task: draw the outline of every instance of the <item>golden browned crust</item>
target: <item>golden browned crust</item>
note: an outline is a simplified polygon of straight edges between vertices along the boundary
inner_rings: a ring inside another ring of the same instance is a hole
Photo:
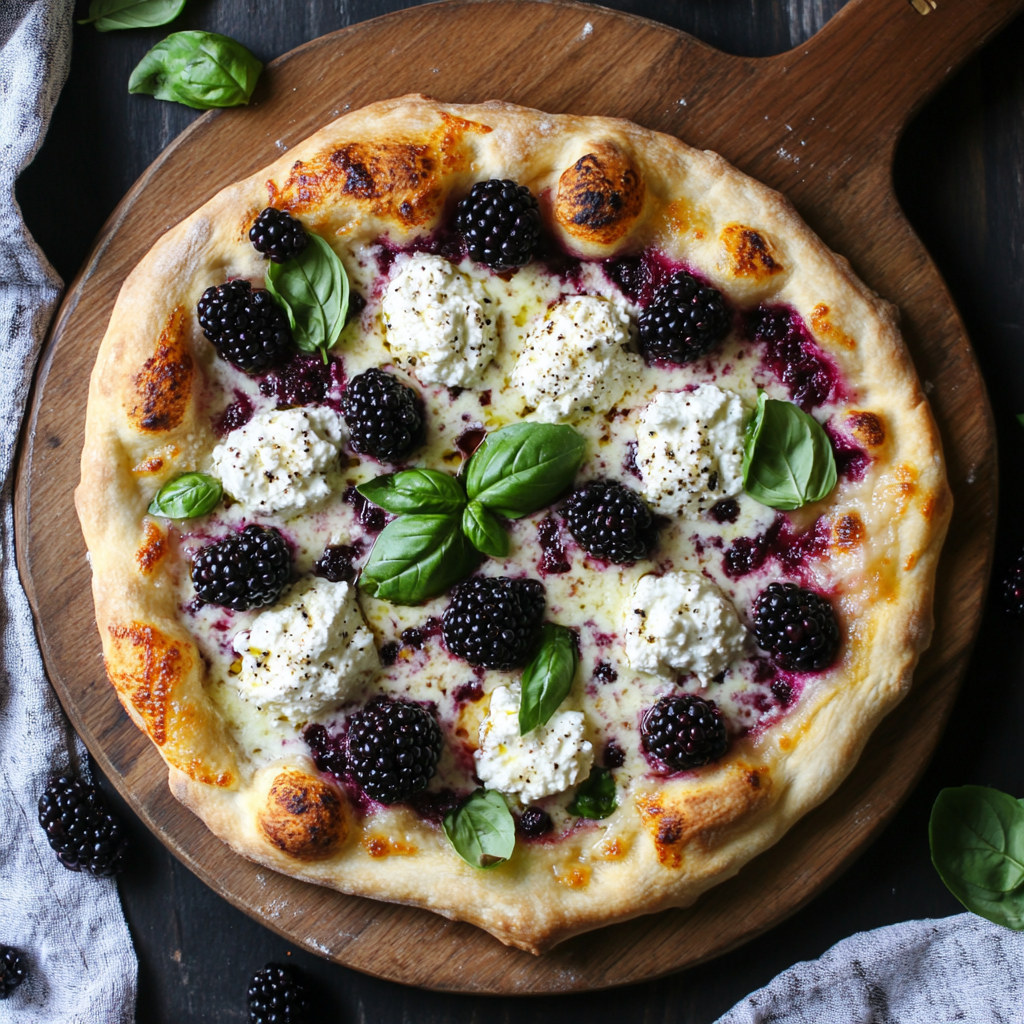
[[[258,815],[257,820],[262,833],[273,846],[297,860],[311,861],[328,858],[345,839],[348,833],[344,799],[340,790],[324,781],[292,767],[277,774],[271,784],[264,807]]]

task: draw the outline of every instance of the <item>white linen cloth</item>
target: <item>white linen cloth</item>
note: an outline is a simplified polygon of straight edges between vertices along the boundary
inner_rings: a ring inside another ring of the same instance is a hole
[[[26,229],[14,197],[14,180],[38,150],[69,69],[73,0],[0,0],[0,373],[0,945],[15,946],[26,955],[30,977],[7,1000],[0,1000],[0,1024],[133,1024],[137,965],[114,881],[68,871],[56,859],[37,820],[37,800],[51,776],[70,767],[87,773],[85,750],[68,723],[45,676],[27,599],[21,586],[15,560],[12,503],[15,451],[35,364],[62,285]]]

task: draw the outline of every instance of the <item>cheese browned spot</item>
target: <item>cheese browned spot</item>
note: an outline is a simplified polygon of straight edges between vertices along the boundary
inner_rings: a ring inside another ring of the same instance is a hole
[[[330,856],[347,837],[348,824],[341,792],[326,782],[295,768],[289,768],[277,774],[270,787],[264,807],[258,815],[259,826],[267,840],[279,850],[299,860],[319,860]]]
[[[886,433],[883,421],[877,414],[869,411],[855,411],[848,416],[847,421],[855,438],[867,446],[873,448],[879,448],[885,443]]]
[[[145,519],[143,541],[136,553],[136,561],[142,574],[150,574],[167,551],[167,539],[157,524],[150,519]]]
[[[556,219],[570,236],[583,241],[609,245],[624,237],[642,209],[645,193],[645,183],[629,157],[611,143],[597,143],[590,152],[581,157],[561,174],[554,210]]]
[[[726,225],[721,234],[721,239],[726,265],[734,276],[763,280],[781,272],[783,267],[774,254],[770,243],[764,235],[753,229],[739,224]]]
[[[148,433],[167,432],[178,426],[183,421],[190,399],[195,367],[185,334],[185,308],[179,305],[173,310],[157,343],[154,355],[148,359],[134,379],[128,416],[135,428]]]

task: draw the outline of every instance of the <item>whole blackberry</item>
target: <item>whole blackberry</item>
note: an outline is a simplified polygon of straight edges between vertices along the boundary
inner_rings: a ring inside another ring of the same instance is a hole
[[[265,289],[254,289],[247,280],[236,279],[207,289],[197,305],[200,326],[221,357],[247,373],[261,373],[285,359],[293,350],[292,335],[285,315]]]
[[[833,662],[840,644],[840,632],[829,601],[815,592],[801,588],[793,583],[774,582],[764,589],[756,600],[753,611],[754,630],[758,644],[771,654],[776,664],[783,669],[795,671],[816,671],[826,668]]]
[[[400,382],[396,377],[377,368],[371,368],[351,380],[342,397],[342,411],[350,431],[352,448],[357,452],[370,455],[382,461],[393,462],[405,458],[422,441],[423,421],[420,401],[415,391]]]
[[[269,207],[261,212],[250,229],[249,238],[256,250],[275,263],[283,263],[295,257],[304,250],[308,243],[308,237],[301,222],[282,211]]]
[[[191,565],[191,578],[199,599],[206,604],[213,604],[240,611],[271,604],[277,600],[291,573],[291,556],[285,540],[275,528],[251,524],[238,533],[203,548],[194,555]]]
[[[699,767],[722,757],[728,746],[724,717],[714,701],[688,694],[663,697],[645,713],[641,726],[641,739],[644,750],[675,770],[685,770]]]
[[[545,592],[542,584],[532,579],[512,579],[505,577],[474,577],[460,583],[454,588],[451,601],[442,616],[443,639],[450,652],[471,664],[491,669],[507,669],[524,664],[536,645],[545,608]]]
[[[469,194],[459,202],[456,212],[456,228],[463,236],[472,259],[498,270],[504,270],[529,264],[539,237],[541,224],[537,200],[526,187],[509,180],[492,179],[474,184]]]
[[[122,869],[127,843],[120,820],[110,812],[99,790],[70,775],[64,775],[50,781],[38,802],[38,818],[52,848],[63,865],[73,871],[82,871],[102,877],[111,877]]]
[[[393,804],[425,789],[435,772],[441,751],[442,739],[440,728],[434,716],[419,704],[379,696],[350,718],[348,737],[348,766],[359,785],[373,799],[385,804]]]
[[[7,999],[25,979],[27,975],[27,966],[22,955],[17,949],[7,946],[0,946],[0,999]]]
[[[570,532],[579,544],[592,555],[619,564],[632,562],[646,557],[656,544],[657,533],[652,512],[636,492],[615,481],[595,480],[587,483],[568,498],[561,511]]]
[[[645,357],[662,359],[679,364],[689,363],[707,354],[727,335],[730,325],[730,316],[721,293],[701,282],[684,270],[657,289],[650,304],[642,312],[638,321],[640,348]]]
[[[1024,616],[1024,552],[1022,552],[1013,563],[1003,582],[1004,604],[1008,614],[1018,617]]]
[[[528,806],[516,821],[517,830],[524,836],[530,838],[538,838],[550,832],[553,827],[553,822],[549,813],[540,807]]]
[[[309,1024],[309,1004],[306,989],[290,966],[270,963],[256,973],[251,980],[248,990],[249,1024]]]

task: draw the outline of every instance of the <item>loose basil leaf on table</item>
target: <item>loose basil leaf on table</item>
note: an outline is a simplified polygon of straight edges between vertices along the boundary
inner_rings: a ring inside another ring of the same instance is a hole
[[[202,110],[248,104],[263,66],[243,45],[225,36],[201,31],[183,31],[172,34],[152,48],[134,69],[129,81],[129,92],[135,94],[149,94],[158,99],[177,102]]]
[[[461,518],[458,514],[436,515],[405,515],[389,523],[378,537],[360,577],[360,584],[371,596],[400,605],[417,604],[441,592],[471,572],[479,557],[466,539],[461,528]]]
[[[575,678],[579,662],[576,634],[568,628],[547,622],[542,629],[539,649],[524,670],[521,683],[522,693],[519,715],[520,734],[524,736],[535,728],[547,723],[570,692]]]
[[[764,392],[759,392],[757,409],[747,428],[742,465],[745,491],[753,498],[770,507],[783,510],[791,510],[824,498],[831,492],[837,482],[837,472],[831,444],[825,431],[813,418],[790,402],[768,399]]]
[[[449,475],[431,469],[413,469],[381,476],[358,486],[356,491],[369,501],[391,513],[399,515],[409,513],[429,513],[442,514],[460,512],[466,504],[466,496],[459,482]]]
[[[443,828],[446,836],[458,854],[470,865],[477,868],[492,868],[508,860],[513,854],[515,843],[515,827],[514,820],[505,800],[499,792],[478,789],[458,808],[448,813],[443,820]]]
[[[149,514],[174,519],[185,519],[198,517],[211,511],[220,501],[223,493],[221,483],[216,479],[200,472],[191,472],[180,476],[164,485],[154,497],[148,508]]]
[[[594,767],[588,777],[578,788],[574,800],[567,808],[570,814],[580,817],[595,820],[607,818],[616,810],[617,806],[615,782],[611,772],[606,768]]]
[[[472,501],[464,510],[462,516],[462,529],[466,536],[476,549],[491,557],[503,558],[508,555],[510,546],[508,533],[494,515],[477,501]]]
[[[549,504],[571,484],[583,460],[586,447],[585,439],[570,426],[538,423],[519,423],[489,433],[469,461],[465,480],[467,495],[505,518],[520,518]]]
[[[929,839],[933,864],[947,887],[968,910],[995,923],[1016,930],[1024,930],[1024,802],[998,790],[977,786],[942,789],[936,800],[929,821]]]
[[[266,272],[265,283],[268,290],[287,315],[296,345],[304,352],[319,351],[326,363],[326,351],[336,343],[345,323],[349,302],[349,281],[341,260],[327,242],[318,235],[309,234],[309,243],[297,257],[280,264],[271,263]]]
[[[104,32],[112,30],[160,26],[168,23],[176,18],[184,8],[186,0],[92,0],[87,18],[79,20],[78,24],[87,24],[94,23],[97,30]]]

